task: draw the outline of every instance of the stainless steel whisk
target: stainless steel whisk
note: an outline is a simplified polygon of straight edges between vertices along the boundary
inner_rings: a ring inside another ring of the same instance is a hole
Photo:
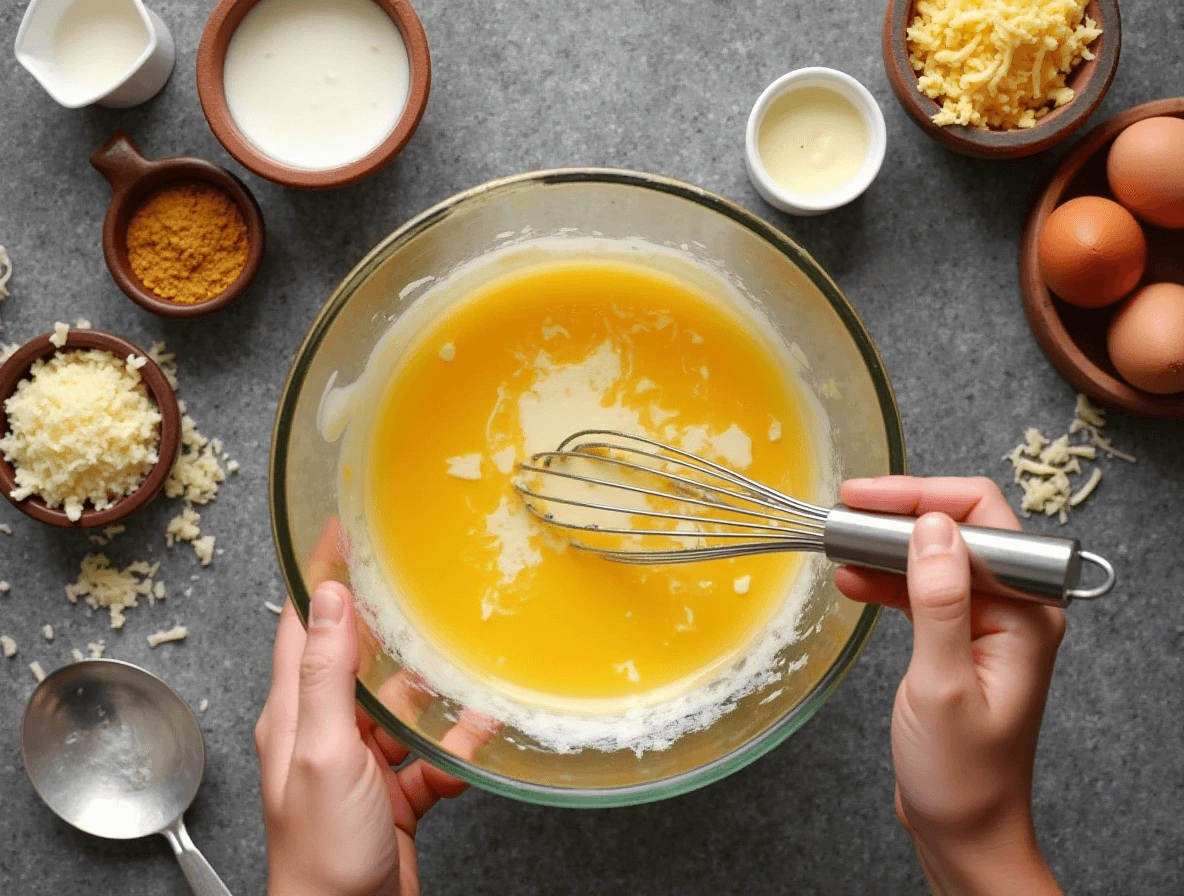
[[[840,504],[828,509],[792,498],[721,465],[661,442],[612,430],[584,430],[566,438],[555,451],[537,454],[521,464],[515,486],[530,512],[548,524],[591,535],[620,535],[632,540],[634,546],[600,547],[573,539],[572,545],[616,562],[645,565],[693,562],[788,551],[821,552],[834,562],[905,573],[914,518],[854,511]],[[974,588],[989,594],[1065,607],[1072,599],[1087,600],[1105,596],[1116,582],[1112,565],[1102,557],[1081,549],[1078,540],[966,525],[959,526],[970,553]],[[1093,587],[1080,586],[1083,562],[1099,567],[1104,581]],[[665,521],[674,528],[638,528],[619,524],[632,516]],[[666,550],[637,545],[646,536],[678,540],[683,544]]]

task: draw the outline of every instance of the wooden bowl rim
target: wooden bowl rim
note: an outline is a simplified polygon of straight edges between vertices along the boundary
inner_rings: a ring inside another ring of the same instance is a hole
[[[1038,256],[1039,236],[1049,215],[1060,203],[1066,189],[1090,160],[1128,126],[1137,121],[1160,116],[1184,117],[1184,97],[1157,100],[1138,105],[1121,112],[1094,128],[1074,146],[1037,196],[1025,224],[1019,250],[1019,279],[1024,308],[1033,333],[1053,365],[1076,387],[1095,400],[1139,415],[1158,417],[1184,417],[1184,394],[1162,396],[1143,392],[1112,375],[1093,362],[1070,337],[1039,269]]]
[[[235,31],[245,16],[260,0],[220,0],[208,19],[199,43],[196,67],[199,100],[210,128],[226,150],[245,167],[262,177],[285,186],[306,189],[325,189],[349,185],[372,175],[389,163],[408,143],[417,129],[425,111],[431,84],[431,62],[427,38],[420,19],[409,0],[372,0],[393,20],[406,46],[409,62],[409,91],[405,107],[394,127],[381,144],[364,157],[346,165],[328,169],[302,169],[283,164],[256,149],[234,123],[225,96],[223,73],[226,52]]]
[[[63,508],[49,508],[40,497],[33,496],[17,502],[10,495],[16,484],[14,467],[0,453],[0,488],[11,504],[33,519],[60,528],[94,528],[120,523],[146,504],[161,491],[180,451],[180,412],[175,393],[163,371],[149,355],[131,342],[104,331],[71,328],[61,349],[52,343],[49,333],[30,340],[0,366],[0,435],[9,431],[5,404],[36,360],[50,357],[60,351],[88,349],[101,349],[122,360],[132,354],[145,358],[147,362],[139,372],[161,415],[159,458],[136,490],[103,511],[85,508],[79,521],[70,521]]]
[[[927,133],[952,150],[971,156],[990,158],[1016,158],[1035,154],[1059,144],[1082,126],[1101,103],[1117,71],[1121,48],[1121,19],[1118,0],[1090,0],[1090,5],[1097,4],[1097,20],[1104,31],[1090,50],[1098,50],[1085,83],[1075,85],[1076,97],[1064,106],[1049,112],[1033,128],[1005,131],[984,130],[964,125],[937,126],[930,118],[940,110],[939,104],[916,89],[917,75],[908,60],[906,32],[917,0],[888,0],[882,35],[882,51],[888,80],[900,104],[913,121]]]

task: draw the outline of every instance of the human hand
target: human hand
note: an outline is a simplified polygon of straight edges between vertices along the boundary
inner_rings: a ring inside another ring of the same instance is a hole
[[[382,731],[355,703],[355,676],[358,664],[352,594],[339,582],[325,581],[313,593],[307,634],[289,600],[281,616],[273,654],[272,687],[254,733],[259,757],[267,837],[269,896],[411,896],[420,892],[414,839],[418,820],[441,798],[458,796],[467,785],[418,759],[396,771],[391,767],[405,761],[409,751]],[[443,739],[443,745],[462,755],[473,753],[488,733],[468,728],[463,718]]]
[[[1037,741],[1055,657],[1065,629],[1064,612],[1055,608],[975,594],[972,602],[968,552],[954,521],[1019,531],[1019,523],[998,487],[988,479],[888,477],[844,482],[840,499],[850,507],[871,511],[920,516],[911,541],[907,577],[848,567],[836,570],[836,585],[851,599],[897,607],[909,614],[914,626],[913,655],[895,698],[892,722],[892,748],[896,779],[896,813],[914,842],[923,869],[933,891],[939,894],[1057,894],[1062,893],[1040,852],[1031,818],[1031,788]]]

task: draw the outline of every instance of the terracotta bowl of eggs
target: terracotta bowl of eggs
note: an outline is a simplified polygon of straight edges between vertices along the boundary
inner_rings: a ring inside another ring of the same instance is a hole
[[[1184,97],[1146,103],[1121,113],[1093,130],[1071,151],[1038,198],[1026,223],[1020,251],[1020,278],[1025,308],[1032,330],[1051,361],[1074,386],[1104,404],[1145,416],[1184,417]]]
[[[409,0],[220,0],[211,14],[199,44],[196,69],[199,98],[211,130],[234,159],[258,175],[291,188],[319,189],[343,186],[368,177],[389,163],[412,138],[425,110],[432,77],[427,39],[419,18]]]

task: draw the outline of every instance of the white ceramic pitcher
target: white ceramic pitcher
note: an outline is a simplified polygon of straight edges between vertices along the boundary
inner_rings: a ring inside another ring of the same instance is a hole
[[[108,78],[85,84],[76,79],[58,56],[58,32],[64,16],[79,3],[94,0],[31,0],[17,35],[15,49],[17,59],[58,103],[68,108],[77,108],[96,103],[111,107],[128,107],[147,101],[163,87],[173,68],[175,53],[174,41],[166,25],[156,14],[146,8],[141,0],[107,0],[103,5],[117,12],[133,12],[144,25],[143,48],[123,71],[111,71]]]

